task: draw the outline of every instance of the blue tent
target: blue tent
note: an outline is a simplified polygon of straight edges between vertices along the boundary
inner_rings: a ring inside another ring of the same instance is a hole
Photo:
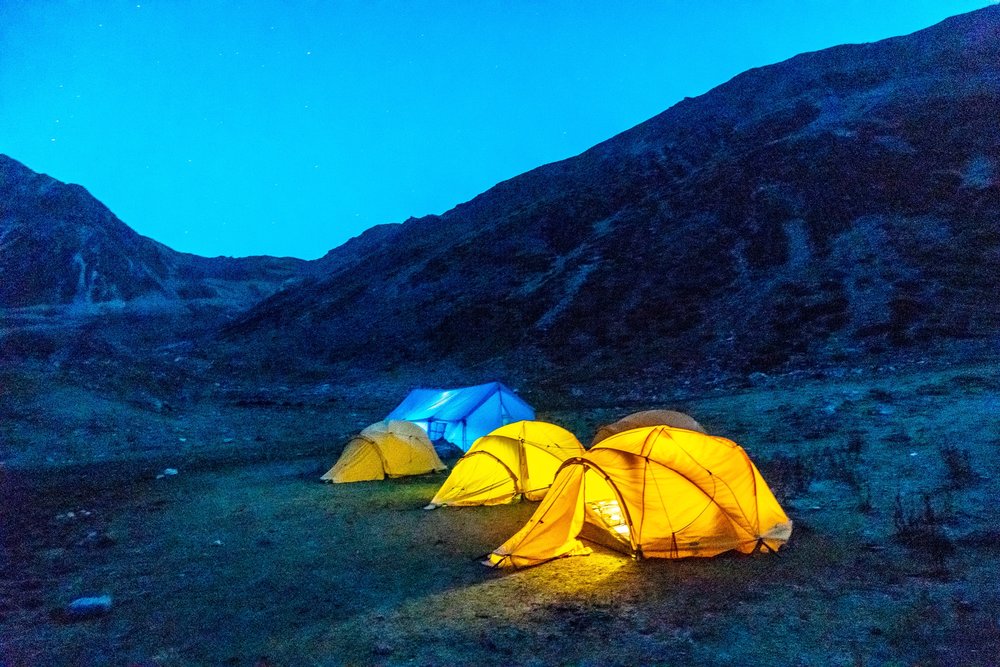
[[[412,421],[425,429],[433,442],[444,438],[466,452],[476,439],[503,425],[520,420],[535,420],[534,409],[500,382],[455,389],[414,389],[385,419]]]

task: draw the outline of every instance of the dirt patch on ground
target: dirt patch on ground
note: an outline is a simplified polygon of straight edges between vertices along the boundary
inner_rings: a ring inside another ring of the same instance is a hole
[[[687,410],[711,431],[743,443],[796,524],[791,543],[779,556],[636,562],[606,549],[508,574],[486,569],[478,560],[517,530],[534,510],[534,504],[422,511],[445,475],[333,486],[317,482],[341,443],[321,443],[370,415],[318,417],[312,406],[219,406],[186,414],[188,438],[215,430],[241,433],[240,413],[273,426],[266,436],[285,456],[242,450],[235,435],[232,455],[207,457],[190,450],[104,464],[6,467],[2,479],[3,549],[0,562],[0,664],[245,665],[369,664],[785,664],[818,665],[901,664],[991,665],[1000,653],[999,535],[990,512],[1000,474],[1000,373],[993,364],[832,381],[799,382],[693,398],[673,407]],[[587,443],[596,425],[614,419],[638,406],[612,406],[583,412],[543,410],[539,416],[568,427]],[[71,623],[62,611],[77,596],[111,595],[110,613]]]

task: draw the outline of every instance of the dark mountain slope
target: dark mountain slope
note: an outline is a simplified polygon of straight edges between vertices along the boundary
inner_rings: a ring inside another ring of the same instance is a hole
[[[274,291],[285,281],[305,273],[307,262],[289,258],[205,258],[177,252],[135,232],[80,186],[67,184],[34,172],[9,157],[0,155],[0,306],[11,307],[51,304],[127,302],[146,297],[165,303],[208,298],[232,301],[234,306],[245,307]]]
[[[1000,8],[991,7],[910,35],[873,44],[837,47],[750,71],[700,97],[686,101],[579,156],[523,174],[444,214],[371,231],[327,256],[328,275],[265,300],[226,332],[233,341],[269,346],[284,355],[382,365],[429,364],[442,357],[543,370],[570,364],[576,373],[704,366],[757,369],[889,347],[920,346],[960,337],[996,335],[1000,317],[995,297],[1000,255]]]

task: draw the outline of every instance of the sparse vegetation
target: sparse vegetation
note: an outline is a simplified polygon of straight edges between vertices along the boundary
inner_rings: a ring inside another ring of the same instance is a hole
[[[846,452],[849,457],[856,459],[861,455],[864,450],[867,439],[866,435],[863,431],[857,430],[853,430],[848,433],[847,438]]]
[[[979,480],[979,476],[973,466],[971,453],[967,450],[950,443],[944,443],[939,446],[938,451],[945,466],[946,472],[946,485],[952,489],[963,489],[973,484]]]
[[[890,404],[893,402],[894,396],[890,391],[883,388],[876,387],[869,390],[867,394],[870,399],[881,403]]]
[[[810,484],[816,477],[816,472],[813,466],[809,465],[802,457],[781,453],[761,462],[758,467],[762,469],[773,491],[780,497],[790,498],[802,495],[808,490]]]
[[[917,395],[935,397],[946,396],[953,390],[945,383],[929,383],[917,387],[915,391]]]
[[[889,444],[889,446],[895,449],[908,449],[914,442],[913,438],[905,431],[896,427],[889,433],[885,435],[881,438],[881,441]]]
[[[921,556],[928,567],[928,574],[942,578],[948,576],[947,558],[954,552],[954,546],[944,530],[943,523],[950,518],[950,512],[943,512],[941,508],[936,509],[930,495],[925,492],[917,502],[906,502],[901,494],[897,494],[893,511],[894,538]]]
[[[868,390],[829,381],[784,383],[776,376],[764,386],[735,394],[686,396],[682,407],[745,446],[797,527],[782,557],[636,563],[605,551],[499,577],[474,561],[516,531],[533,509],[531,505],[420,511],[441,480],[425,479],[334,489],[313,481],[330,465],[348,435],[386,411],[414,378],[398,371],[391,377],[343,387],[326,376],[322,385],[265,385],[220,375],[215,391],[196,390],[188,400],[165,394],[175,409],[157,411],[118,392],[56,385],[42,403],[28,403],[27,389],[42,385],[23,379],[5,386],[19,396],[18,408],[4,413],[35,416],[14,430],[18,451],[42,437],[56,460],[84,460],[97,452],[126,463],[104,464],[100,476],[74,469],[17,478],[20,491],[6,493],[20,517],[4,525],[20,536],[14,553],[9,538],[0,562],[0,598],[11,599],[0,623],[15,631],[21,656],[34,644],[59,657],[87,651],[74,625],[59,625],[50,614],[72,597],[110,589],[117,606],[103,622],[116,628],[101,648],[140,661],[169,648],[165,665],[250,659],[234,646],[246,646],[278,663],[321,653],[360,663],[478,661],[501,655],[513,663],[528,663],[540,656],[615,664],[614,645],[645,661],[705,662],[760,659],[767,647],[740,639],[751,619],[768,618],[812,662],[843,662],[858,654],[909,663],[936,656],[914,646],[923,631],[896,622],[916,599],[915,580],[941,600],[972,576],[969,568],[995,565],[990,527],[967,528],[968,512],[956,512],[949,494],[924,496],[911,489],[927,480],[928,466],[954,494],[986,494],[990,456],[979,480],[967,478],[977,446],[995,446],[996,431],[975,393],[956,397],[965,420],[931,410],[906,421],[854,419],[868,406]],[[586,438],[596,427],[633,409],[597,397],[584,385],[559,411],[543,415]],[[893,383],[892,404],[904,415],[924,400],[916,386],[951,386],[934,373]],[[242,610],[240,626],[217,619],[211,646],[179,632],[217,611],[208,598]],[[961,633],[951,615],[942,614],[943,651],[974,651],[980,637]],[[944,417],[961,448],[931,448]],[[169,628],[157,639],[136,630],[139,620],[156,616]],[[28,577],[52,584],[23,591],[9,575],[15,562]],[[988,589],[960,595],[980,609],[994,604]],[[905,482],[910,490],[895,497],[885,489]],[[155,480],[165,467],[179,468],[180,475]],[[874,632],[859,637],[857,618]],[[191,577],[204,594],[190,597]],[[828,650],[830,639],[852,650]],[[497,624],[519,629],[498,635]],[[796,435],[801,427],[819,437]],[[132,590],[155,592],[140,599]],[[771,582],[762,596],[759,581]]]
[[[846,448],[825,447],[822,451],[818,460],[818,474],[821,478],[836,481],[843,482],[856,491],[860,489],[862,481],[859,469],[859,455]]]
[[[995,390],[1000,389],[1000,382],[995,377],[991,378],[980,375],[966,374],[959,374],[951,378],[951,384],[964,391],[976,391]]]

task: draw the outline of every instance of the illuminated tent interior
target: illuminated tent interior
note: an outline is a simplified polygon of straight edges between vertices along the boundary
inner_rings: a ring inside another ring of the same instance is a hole
[[[705,429],[692,417],[685,413],[672,410],[658,410],[639,411],[628,415],[611,424],[605,425],[600,427],[591,443],[591,447],[612,435],[628,430],[636,428],[662,425],[696,431],[700,433],[706,433]]]
[[[431,441],[445,440],[459,447],[463,452],[468,450],[474,441],[501,426],[518,420],[532,420],[536,417],[533,408],[502,383],[494,382],[485,384],[455,389],[415,389],[387,416],[386,420],[406,420],[419,425],[425,430]]]
[[[557,425],[536,421],[519,421],[501,427],[476,440],[466,454],[455,463],[449,476],[426,509],[444,506],[492,505],[513,502],[522,497],[529,500],[541,500],[551,485],[557,470],[567,458],[584,455],[585,450],[573,434]]]
[[[659,426],[629,430],[609,437],[581,456],[568,459],[558,472],[550,490],[526,525],[491,554],[486,564],[496,567],[527,567],[559,557],[591,553],[580,538],[616,549],[636,557],[675,558],[714,556],[724,552],[777,551],[791,536],[792,524],[742,447],[729,440],[684,429]]]
[[[406,421],[393,420],[378,422],[367,427],[348,442],[337,462],[321,479],[335,483],[380,480],[386,477],[396,477],[429,473],[446,469],[423,429],[417,425]]]

